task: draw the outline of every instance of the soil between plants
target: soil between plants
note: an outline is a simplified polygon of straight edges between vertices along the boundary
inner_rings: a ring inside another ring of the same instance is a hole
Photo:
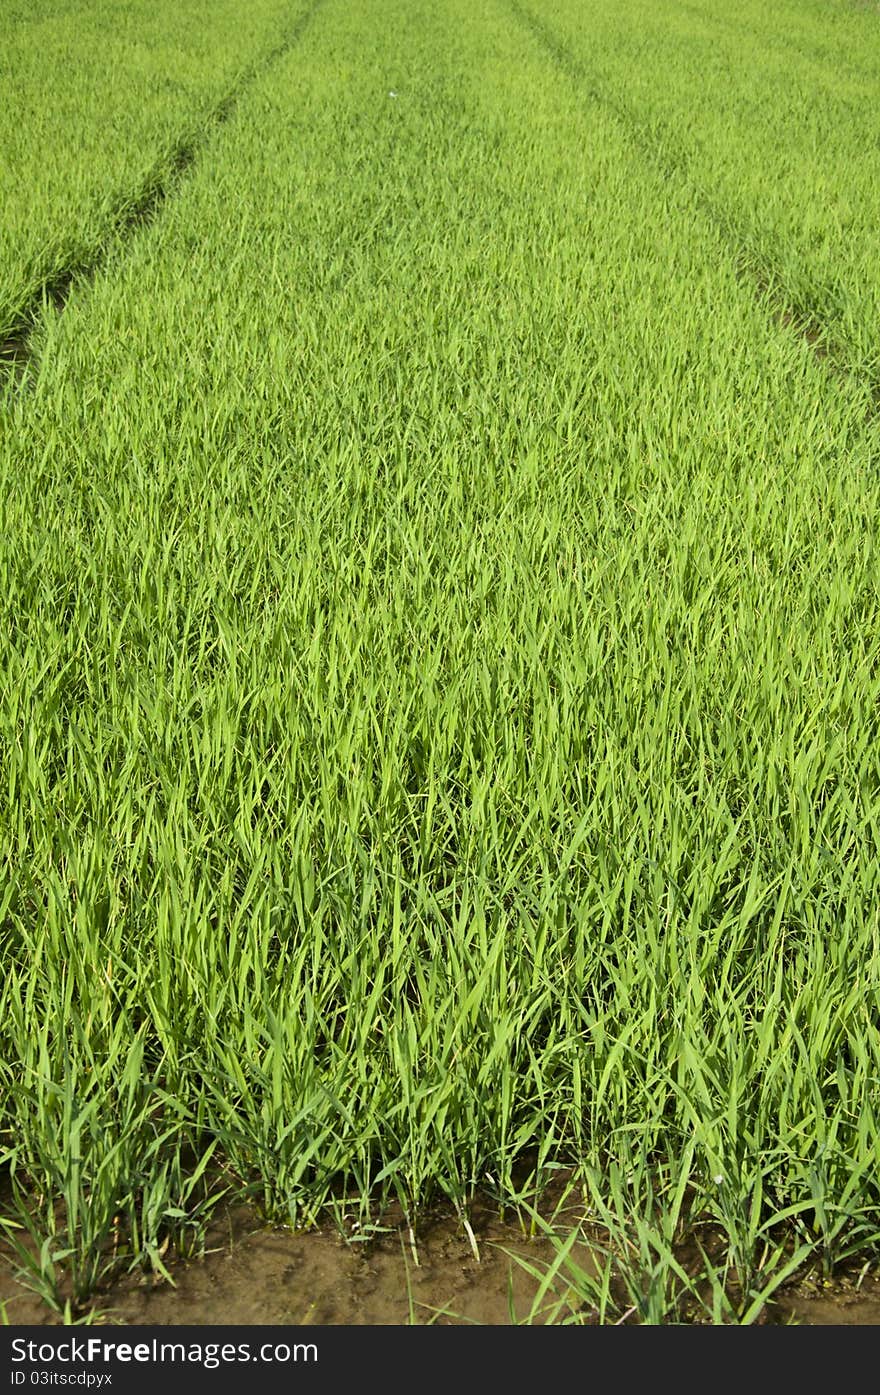
[[[297,1233],[262,1226],[251,1211],[240,1207],[215,1225],[203,1258],[171,1266],[176,1287],[148,1276],[127,1275],[94,1297],[92,1321],[125,1326],[227,1325],[379,1325],[471,1323],[501,1326],[530,1319],[539,1282],[514,1256],[542,1271],[553,1257],[553,1246],[545,1236],[525,1237],[519,1225],[486,1215],[472,1217],[480,1261],[457,1219],[442,1215],[423,1225],[416,1240],[418,1266],[414,1259],[405,1225],[362,1241],[344,1239],[334,1228]],[[807,1275],[787,1287],[762,1315],[762,1322],[813,1325],[880,1325],[880,1274],[860,1277],[855,1271],[826,1284]],[[11,1325],[51,1326],[62,1320],[17,1280],[8,1255],[0,1252],[0,1310]],[[532,1321],[545,1322],[549,1303],[566,1298],[566,1282],[560,1277]],[[582,1267],[591,1266],[590,1250],[582,1243],[572,1253]],[[578,1306],[570,1292],[562,1316]]]
[[[170,1266],[176,1287],[150,1276],[125,1276],[94,1296],[95,1321],[125,1325],[349,1325],[447,1324],[458,1322],[498,1325],[527,1318],[539,1282],[511,1257],[512,1252],[541,1269],[554,1255],[547,1237],[526,1238],[518,1224],[472,1215],[479,1260],[458,1220],[443,1215],[423,1224],[415,1240],[417,1265],[406,1225],[389,1226],[387,1232],[360,1240],[343,1238],[335,1228],[297,1232],[263,1227],[249,1210],[240,1207],[215,1224],[203,1258]],[[54,1325],[61,1320],[16,1279],[6,1255],[0,1271],[0,1304],[5,1304],[7,1321],[15,1325]],[[591,1262],[586,1245],[574,1252],[580,1264]],[[566,1291],[561,1280],[555,1292]]]

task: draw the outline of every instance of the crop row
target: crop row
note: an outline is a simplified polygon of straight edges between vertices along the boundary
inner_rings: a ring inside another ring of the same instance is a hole
[[[657,1254],[698,1219],[711,1218],[750,1309],[797,1258],[868,1252],[880,1232],[877,1125],[880,830],[878,432],[859,383],[836,379],[803,341],[770,319],[741,280],[729,245],[685,181],[667,181],[607,107],[584,99],[503,3],[328,0],[297,48],[251,86],[161,213],[62,315],[45,317],[26,394],[8,388],[0,412],[0,627],[7,639],[0,689],[0,954],[0,1138],[31,1278],[51,1302],[89,1298],[112,1262],[163,1266],[168,1242],[196,1248],[219,1187],[256,1198],[268,1217],[306,1224],[334,1205],[366,1226],[395,1197],[412,1219],[439,1194],[465,1213],[478,1186],[506,1205],[538,1192],[558,1165],[574,1166],[592,1202]],[[644,1315],[662,1313],[668,1290],[647,1265]]]
[[[15,330],[45,285],[77,268],[89,265],[114,231],[169,175],[180,152],[198,141],[211,115],[258,59],[282,39],[294,10],[288,0],[259,0],[244,7],[232,0],[190,0],[178,5],[141,0],[56,5],[39,0],[4,17],[0,75],[4,95],[0,111],[0,343]]]
[[[855,371],[876,385],[880,379],[880,295],[877,272],[880,261],[880,33],[876,13],[843,6],[827,7],[811,40],[798,43],[803,18],[808,35],[815,6],[796,4],[781,13],[737,8],[735,16],[718,0],[684,4],[674,0],[658,5],[632,0],[611,7],[603,0],[524,0],[519,14],[536,19],[556,53],[561,49],[577,67],[580,90],[608,103],[654,151],[661,164],[701,192],[761,287],[775,292],[828,339]]]

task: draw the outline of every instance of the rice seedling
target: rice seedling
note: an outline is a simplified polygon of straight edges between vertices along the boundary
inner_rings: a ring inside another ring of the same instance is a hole
[[[81,1306],[122,1267],[173,1273],[174,1254],[197,1252],[218,1194],[251,1200],[268,1220],[307,1228],[345,1202],[368,1227],[399,1203],[416,1250],[424,1208],[445,1197],[466,1226],[478,1190],[523,1212],[566,1167],[607,1236],[606,1266],[583,1290],[602,1320],[674,1321],[689,1302],[716,1321],[751,1321],[797,1264],[872,1257],[880,1232],[877,1108],[880,988],[880,606],[876,538],[880,433],[858,344],[843,375],[757,297],[691,163],[674,180],[609,103],[598,102],[503,0],[482,5],[325,0],[297,42],[250,80],[150,223],[115,240],[89,286],[39,318],[24,379],[6,381],[0,401],[0,623],[7,640],[0,682],[0,1146],[10,1189],[5,1222],[28,1278],[54,1307]],[[680,1246],[711,1227],[720,1239],[699,1274],[682,1261]],[[804,0],[804,45],[823,43],[821,15]],[[648,53],[638,82],[674,92]],[[545,18],[561,30],[573,11],[561,1]],[[616,93],[607,39],[599,81]]]
[[[283,42],[299,12],[286,0],[261,0],[244,8],[227,0],[157,6],[144,0],[51,4],[36,0],[15,10],[4,8],[2,71],[4,98],[0,121],[0,359],[12,356],[43,305],[66,295],[72,276],[86,272],[103,253],[109,238],[142,218],[252,71]]]
[[[845,3],[819,7],[799,0],[781,10],[752,4],[737,7],[736,15],[717,0],[696,4],[667,0],[658,5],[632,0],[611,7],[602,0],[510,0],[517,20],[537,32],[558,64],[574,74],[585,97],[605,104],[671,177],[687,181],[738,253],[743,271],[760,293],[846,370],[869,380],[875,402],[880,399],[878,268],[880,261],[880,226],[877,95],[880,90],[880,29],[874,16]]]

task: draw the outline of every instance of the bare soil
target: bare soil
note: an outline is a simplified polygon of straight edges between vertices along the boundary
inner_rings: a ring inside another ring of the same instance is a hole
[[[471,1218],[478,1255],[458,1220],[442,1213],[422,1227],[413,1247],[406,1225],[389,1225],[386,1232],[365,1240],[345,1239],[334,1229],[299,1233],[260,1226],[253,1213],[240,1206],[215,1225],[204,1258],[172,1266],[175,1285],[147,1276],[129,1274],[96,1296],[92,1321],[128,1326],[219,1325],[375,1325],[475,1323],[489,1325],[547,1321],[550,1302],[563,1300],[563,1314],[577,1305],[561,1279],[541,1304],[535,1304],[539,1280],[524,1265],[543,1271],[554,1251],[546,1236],[529,1238],[515,1221],[503,1223],[487,1211]],[[880,1325],[880,1277],[853,1272],[826,1283],[808,1276],[789,1286],[763,1316],[763,1321],[812,1325]],[[0,1313],[13,1325],[55,1325],[61,1320],[17,1280],[8,1256],[0,1255]],[[586,1269],[593,1261],[586,1243],[573,1251],[573,1258]]]
[[[539,1281],[511,1256],[515,1254],[536,1267],[552,1259],[552,1244],[544,1237],[529,1238],[518,1224],[480,1215],[471,1216],[475,1246],[457,1220],[445,1214],[424,1225],[412,1242],[406,1225],[389,1226],[387,1232],[364,1240],[343,1238],[335,1229],[299,1233],[262,1227],[250,1212],[241,1207],[215,1226],[204,1258],[172,1267],[175,1286],[148,1276],[126,1276],[95,1297],[94,1311],[97,1321],[126,1325],[278,1324],[293,1325],[470,1323],[500,1325],[526,1319],[532,1307]],[[16,1325],[54,1325],[61,1319],[16,1280],[9,1258],[0,1268],[0,1305],[5,1305],[7,1321]],[[591,1261],[584,1245],[574,1254],[582,1265]]]

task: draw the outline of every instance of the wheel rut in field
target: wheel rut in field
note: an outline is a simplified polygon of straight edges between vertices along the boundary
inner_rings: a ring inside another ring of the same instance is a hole
[[[285,57],[297,44],[326,0],[313,0],[279,41],[244,70],[231,89],[209,110],[198,131],[186,135],[162,157],[138,192],[120,205],[110,219],[101,245],[90,254],[53,271],[0,335],[0,384],[4,378],[20,382],[35,358],[33,339],[43,317],[49,309],[62,311],[74,290],[95,280],[114,252],[155,219],[162,207],[174,193],[215,132],[233,117],[242,97],[257,79]]]
[[[745,230],[693,182],[686,156],[675,148],[673,137],[662,144],[635,111],[596,83],[595,76],[556,32],[520,0],[505,0],[506,6],[519,23],[588,99],[610,112],[629,140],[655,169],[685,190],[729,249],[737,276],[777,324],[796,334],[836,377],[860,383],[869,395],[868,419],[875,421],[880,414],[880,380],[868,379],[853,363],[843,344],[836,340],[814,307],[797,301],[784,286],[775,265],[752,250]]]
[[[797,36],[768,33],[755,24],[733,15],[719,13],[687,0],[677,0],[676,8],[678,12],[688,15],[712,28],[734,35],[745,35],[761,44],[765,48],[774,49],[798,60],[828,68],[828,76],[841,77],[873,85],[876,81],[876,71],[856,64],[850,54],[841,53],[836,55],[831,51],[806,41],[800,41]]]

